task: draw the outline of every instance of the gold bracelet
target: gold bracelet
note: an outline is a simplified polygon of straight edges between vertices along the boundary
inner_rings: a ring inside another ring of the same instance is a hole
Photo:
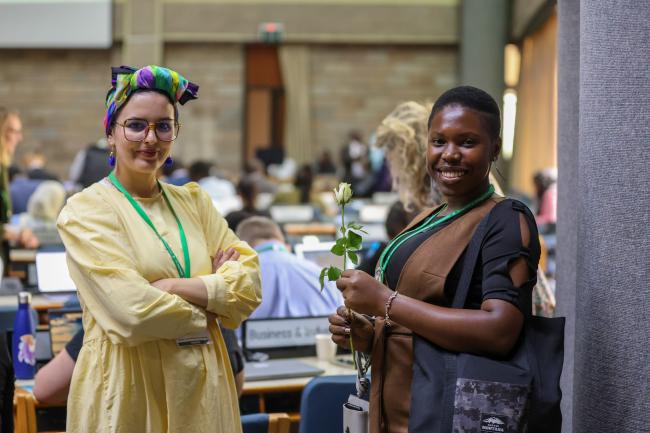
[[[389,313],[390,309],[395,298],[397,297],[398,293],[399,292],[395,291],[389,296],[385,304],[385,325],[390,327],[391,325]]]

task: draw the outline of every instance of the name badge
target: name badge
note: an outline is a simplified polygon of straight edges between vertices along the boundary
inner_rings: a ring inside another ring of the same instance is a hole
[[[210,344],[211,340],[207,329],[200,333],[190,335],[176,339],[176,343],[178,347],[186,347],[200,345],[205,345]]]

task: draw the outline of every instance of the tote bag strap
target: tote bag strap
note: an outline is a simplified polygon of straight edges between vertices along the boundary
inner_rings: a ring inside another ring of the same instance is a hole
[[[496,205],[480,222],[474,234],[471,239],[466,252],[462,269],[461,276],[452,304],[452,308],[462,308],[465,306],[470,287],[474,269],[486,234],[488,221],[491,214],[494,209],[507,200],[504,200]]]

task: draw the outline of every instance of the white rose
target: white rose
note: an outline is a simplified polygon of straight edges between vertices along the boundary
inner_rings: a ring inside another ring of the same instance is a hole
[[[352,192],[351,185],[348,183],[341,182],[334,190],[336,201],[339,205],[343,205],[348,204],[352,196]]]

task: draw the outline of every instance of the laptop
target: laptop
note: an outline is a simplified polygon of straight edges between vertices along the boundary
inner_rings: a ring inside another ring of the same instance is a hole
[[[318,316],[316,317],[278,318],[260,319],[249,319],[242,324],[241,336],[243,353],[262,352],[269,356],[263,357],[257,356],[252,358],[263,359],[259,362],[245,362],[245,375],[246,381],[253,381],[316,376],[322,374],[325,370],[290,357],[315,356],[315,334],[328,333],[329,324],[326,316]],[[285,359],[269,359],[267,358],[281,358]]]
[[[246,362],[244,372],[246,381],[274,380],[317,376],[325,372],[324,370],[310,365],[295,359],[274,359],[261,362]]]
[[[66,253],[63,251],[38,251],[35,257],[37,287],[39,292],[46,294],[59,294],[76,292],[76,287],[69,274],[66,258]]]
[[[310,205],[274,205],[269,207],[269,212],[272,218],[276,223],[281,224],[292,222],[296,223],[299,222],[314,222],[315,214],[314,208]]]

